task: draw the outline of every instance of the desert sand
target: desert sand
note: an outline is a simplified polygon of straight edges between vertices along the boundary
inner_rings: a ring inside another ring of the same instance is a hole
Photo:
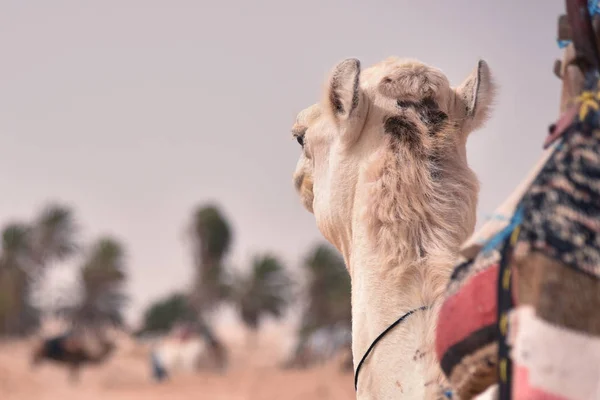
[[[340,372],[339,359],[305,370],[283,370],[277,366],[287,355],[291,347],[288,330],[275,327],[262,330],[254,342],[249,342],[242,329],[228,330],[231,334],[224,338],[230,353],[230,366],[225,373],[201,371],[173,376],[169,381],[158,383],[152,380],[148,357],[149,347],[125,337],[118,338],[118,349],[106,363],[83,369],[78,384],[69,383],[67,369],[57,364],[45,363],[35,369],[30,368],[29,362],[32,340],[13,341],[0,343],[0,399],[5,400],[95,400],[176,399],[245,400],[319,399],[352,399],[354,395],[352,374]]]

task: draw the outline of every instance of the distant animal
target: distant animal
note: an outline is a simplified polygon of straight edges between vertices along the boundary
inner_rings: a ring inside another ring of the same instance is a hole
[[[37,366],[43,361],[49,361],[65,365],[70,369],[70,378],[71,382],[77,382],[79,379],[79,372],[81,367],[86,364],[91,365],[100,364],[106,360],[116,347],[114,343],[100,338],[98,348],[94,349],[85,341],[82,336],[70,332],[60,335],[43,339],[37,343],[34,349],[31,362],[33,367]]]

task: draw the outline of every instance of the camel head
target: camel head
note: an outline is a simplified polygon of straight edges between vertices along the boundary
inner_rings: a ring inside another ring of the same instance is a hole
[[[347,253],[357,224],[370,226],[372,234],[377,235],[381,228],[403,221],[405,232],[393,232],[396,237],[390,240],[398,241],[398,235],[427,234],[422,230],[435,219],[444,228],[457,230],[458,240],[465,240],[474,228],[478,186],[477,178],[467,165],[466,142],[470,133],[483,125],[489,115],[494,89],[488,65],[482,59],[459,87],[452,87],[442,71],[415,60],[389,58],[363,71],[358,60],[349,58],[335,66],[325,84],[321,101],[300,112],[291,131],[302,149],[293,180],[304,207],[314,214],[319,228],[323,235],[343,253]]]

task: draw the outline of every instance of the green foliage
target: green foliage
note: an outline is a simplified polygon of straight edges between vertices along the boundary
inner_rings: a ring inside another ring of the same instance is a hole
[[[197,209],[193,218],[193,230],[194,236],[199,240],[198,249],[203,262],[210,264],[222,260],[229,249],[231,242],[231,231],[228,223],[217,206],[213,205],[206,205]]]
[[[23,223],[13,223],[6,226],[2,234],[2,253],[0,261],[3,268],[16,268],[25,269],[32,264],[31,253],[32,253],[31,238],[31,227]]]
[[[29,280],[24,270],[3,264],[0,268],[0,332],[7,334],[22,334],[25,329],[22,319],[24,313],[27,309],[26,305],[27,299],[25,296],[29,285]]]
[[[271,254],[254,257],[250,274],[236,278],[233,287],[233,296],[235,300],[235,305],[244,323],[251,329],[258,329],[261,317],[269,315],[278,318],[283,316],[292,299],[289,294],[292,283],[281,261]]]
[[[307,291],[308,303],[304,313],[301,335],[305,335],[321,327],[341,322],[351,322],[351,289],[350,278],[343,259],[336,250],[324,244],[320,244],[310,251],[304,262],[304,266],[308,274],[308,286]]]
[[[92,247],[87,259],[84,263],[81,269],[83,282],[87,292],[92,293],[98,292],[107,287],[124,282],[126,275],[125,276],[124,260],[125,256],[123,247],[117,240],[107,237],[102,237]]]
[[[191,228],[195,259],[195,270],[196,274],[192,300],[195,307],[200,311],[209,310],[228,297],[230,288],[225,284],[225,274],[223,261],[231,245],[232,235],[228,222],[217,206],[210,204],[198,208],[193,214]]]
[[[2,252],[0,256],[0,320],[1,324],[0,331],[5,334],[14,335],[24,334],[35,326],[28,326],[28,322],[37,325],[37,321],[33,321],[25,315],[30,309],[28,305],[32,282],[32,274],[35,266],[32,249],[31,240],[32,229],[25,223],[12,223],[5,227],[2,234]]]
[[[34,228],[32,234],[32,250],[37,262],[44,266],[49,262],[54,261],[64,261],[76,253],[79,248],[77,241],[78,230],[72,210],[64,205],[56,204],[50,204],[44,208],[34,221]]]
[[[53,203],[45,207],[34,220],[32,224],[24,223],[13,223],[6,226],[2,234],[2,248],[0,256],[0,333],[9,334],[23,334],[37,327],[39,312],[29,303],[33,284],[43,278],[46,267],[53,261],[62,261],[73,255],[77,249],[76,237],[77,232],[72,211],[64,205]]]
[[[125,253],[122,244],[114,238],[104,237],[99,239],[92,245],[84,262],[80,269],[80,280],[82,291],[81,300],[74,306],[62,308],[61,312],[71,318],[73,324],[91,327],[99,327],[105,324],[122,325],[123,321],[122,312],[128,301],[128,297],[124,294],[123,285],[126,279],[125,266]]]
[[[140,333],[152,332],[153,333],[163,333],[168,331],[178,322],[195,320],[195,314],[188,301],[188,297],[182,293],[175,293],[161,299],[150,305],[144,314],[143,325]]]

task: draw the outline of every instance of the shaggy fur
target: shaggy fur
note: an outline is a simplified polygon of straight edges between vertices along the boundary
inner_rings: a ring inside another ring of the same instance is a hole
[[[358,399],[433,398],[439,382],[443,379],[433,351],[437,303],[443,292],[461,244],[473,232],[479,184],[466,159],[466,141],[470,132],[482,126],[489,114],[494,88],[487,64],[481,60],[467,79],[457,88],[452,88],[443,72],[415,60],[404,60],[391,57],[362,72],[358,60],[346,60],[336,66],[326,84],[321,102],[306,109],[298,115],[293,132],[303,150],[294,175],[294,183],[304,206],[314,214],[320,231],[343,255],[352,278],[353,354],[355,366],[374,338],[403,313],[423,305],[431,305],[431,310],[416,313],[388,334],[376,347],[364,364],[358,382]]]

